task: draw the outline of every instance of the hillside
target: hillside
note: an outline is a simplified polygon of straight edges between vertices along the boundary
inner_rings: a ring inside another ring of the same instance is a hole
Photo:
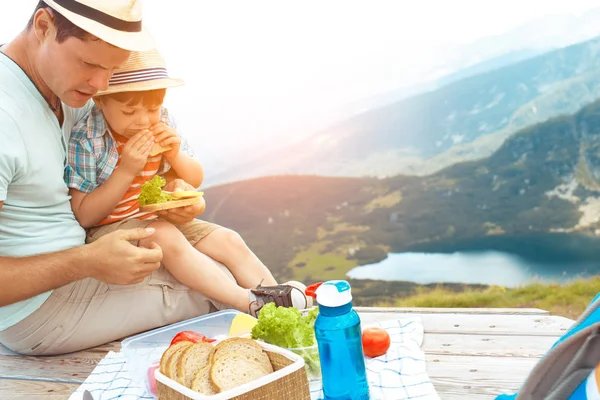
[[[304,141],[263,156],[229,171],[210,178],[211,182],[229,181],[252,177],[282,174],[315,174],[329,176],[392,176],[397,174],[426,175],[458,162],[479,159],[490,155],[515,131],[563,114],[572,114],[582,107],[600,98],[600,37],[592,40],[537,56],[526,60],[454,82],[434,91],[417,95],[389,105],[365,112],[318,133]]]
[[[491,157],[478,161],[459,164],[427,177],[398,176],[386,179],[362,178],[331,178],[312,176],[276,176],[240,182],[207,189],[205,193],[208,209],[203,217],[239,231],[251,247],[279,278],[293,277],[306,280],[340,278],[352,267],[384,259],[388,251],[402,251],[430,243],[455,242],[471,238],[493,238],[497,235],[566,234],[587,234],[593,242],[600,231],[600,101],[583,109],[575,115],[557,118],[520,131],[506,141]]]

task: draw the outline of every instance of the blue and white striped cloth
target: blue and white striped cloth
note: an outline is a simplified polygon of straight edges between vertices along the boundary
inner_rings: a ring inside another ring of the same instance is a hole
[[[375,358],[366,358],[367,374],[370,387],[370,400],[411,400],[415,399],[424,400],[440,400],[427,373],[424,353],[421,349],[424,335],[423,325],[419,318],[407,318],[405,319],[379,322],[362,327],[378,326],[384,329],[391,335],[391,347],[385,355]],[[144,387],[140,387],[134,384],[127,368],[125,356],[119,352],[109,352],[69,400],[81,400],[83,396],[83,390],[88,390],[93,396],[95,400],[116,400],[155,399]],[[320,382],[311,382],[311,399],[316,400],[322,398]]]
[[[95,400],[120,400],[155,399],[156,397],[147,392],[146,388],[138,386],[133,383],[129,370],[127,368],[126,359],[123,353],[111,351],[99,362],[93,371],[79,388],[69,398],[69,400],[79,400],[83,399],[83,392],[86,390],[90,392]]]
[[[368,327],[377,326],[383,328],[390,334],[391,340],[390,348],[385,355],[375,358],[366,358],[367,377],[370,389],[370,400],[411,400],[415,399],[424,400],[440,400],[428,375],[426,368],[425,353],[421,350],[424,334],[423,324],[419,318],[407,318],[399,320],[383,321],[361,327],[364,329]],[[323,395],[318,382],[311,382],[311,400],[322,399]]]

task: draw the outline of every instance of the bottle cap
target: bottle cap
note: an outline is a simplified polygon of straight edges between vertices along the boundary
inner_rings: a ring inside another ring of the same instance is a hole
[[[327,307],[339,307],[347,304],[352,301],[351,288],[349,283],[344,280],[334,280],[330,281],[327,281],[321,284],[315,291],[318,304]]]

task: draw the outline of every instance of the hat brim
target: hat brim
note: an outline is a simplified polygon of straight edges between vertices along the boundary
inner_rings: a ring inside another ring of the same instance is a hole
[[[122,49],[132,51],[145,51],[152,50],[155,46],[155,42],[143,24],[141,32],[126,32],[114,29],[93,20],[70,11],[59,5],[52,0],[42,0],[49,6],[61,14],[75,25],[93,35],[104,41]]]
[[[173,78],[168,78],[164,79],[159,79],[147,81],[135,82],[109,86],[107,90],[99,91],[95,96],[99,96],[117,93],[137,91],[148,91],[152,90],[163,89],[180,86],[184,84],[184,80]]]

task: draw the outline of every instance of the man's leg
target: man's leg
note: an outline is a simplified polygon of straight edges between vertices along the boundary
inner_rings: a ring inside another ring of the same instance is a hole
[[[67,285],[54,291],[48,300],[36,311],[22,321],[0,333],[0,342],[10,349],[22,354],[39,355],[63,354],[92,347],[162,326],[209,313],[228,307],[191,290],[176,281],[162,266],[139,284],[126,286],[116,285],[108,285],[90,278]],[[230,278],[235,279],[223,265],[217,264]]]

